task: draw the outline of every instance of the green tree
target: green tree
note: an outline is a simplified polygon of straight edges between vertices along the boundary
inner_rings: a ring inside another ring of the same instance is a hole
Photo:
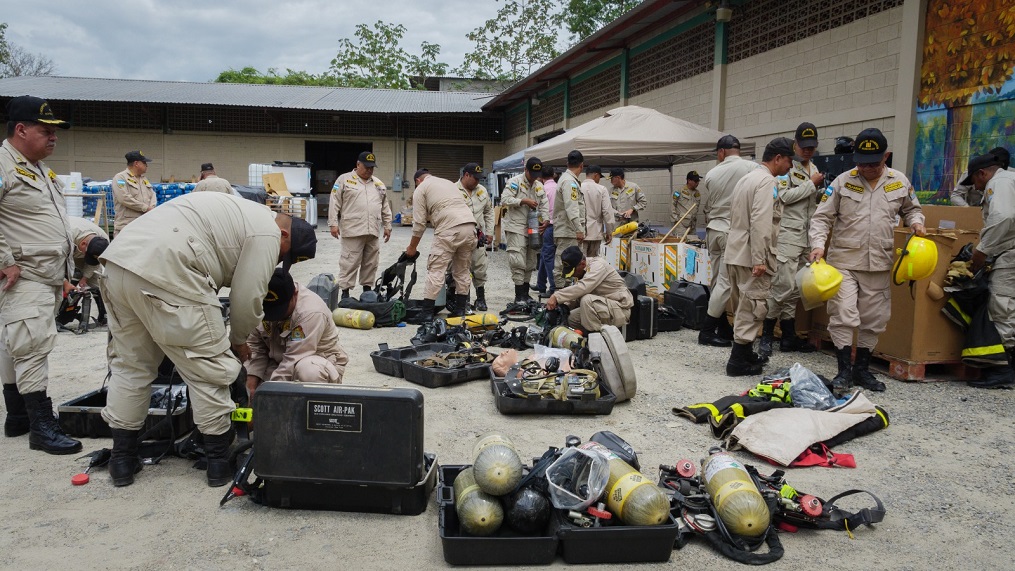
[[[474,45],[473,51],[467,53],[461,66],[454,71],[459,75],[484,79],[519,80],[558,56],[564,47],[554,29],[554,23],[560,16],[561,0],[503,0],[503,5],[498,11],[496,16],[475,29],[466,36]]]
[[[18,45],[10,42],[6,39],[5,34],[7,27],[7,23],[0,23],[0,78],[23,76],[37,76],[52,75],[56,69],[52,60],[44,55],[30,52]]]
[[[231,69],[221,72],[214,81],[220,83],[268,84],[277,85],[299,85],[322,86],[339,86],[339,80],[327,74],[316,75],[303,71],[297,71],[287,68],[284,75],[279,74],[275,68],[269,68],[267,73],[262,73],[254,67],[248,66],[239,70]]]
[[[339,39],[339,52],[331,62],[329,73],[338,79],[341,85],[352,87],[403,89],[413,88],[411,77],[430,77],[446,74],[448,65],[438,61],[441,46],[424,41],[421,46],[421,55],[411,55],[399,45],[407,30],[402,24],[389,24],[379,20],[372,27],[365,24],[357,24],[353,39],[347,38]]]
[[[571,37],[572,43],[579,43],[597,31],[639,4],[640,0],[566,0],[566,8],[563,12],[562,17],[572,35]]]

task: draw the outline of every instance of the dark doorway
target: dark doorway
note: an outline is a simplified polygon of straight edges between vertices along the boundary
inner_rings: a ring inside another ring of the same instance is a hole
[[[305,141],[305,160],[312,163],[311,174],[312,186],[314,194],[328,194],[338,176],[354,169],[359,154],[364,151],[372,151],[372,143],[364,142],[357,143],[347,142],[315,141]]]

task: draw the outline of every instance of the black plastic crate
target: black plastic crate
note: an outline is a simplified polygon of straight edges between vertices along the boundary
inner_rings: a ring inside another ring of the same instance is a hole
[[[585,528],[572,524],[561,510],[555,510],[551,520],[560,541],[561,553],[565,562],[572,564],[657,562],[669,561],[679,529],[671,514],[666,523],[656,526],[631,526],[619,525]]]
[[[538,398],[520,398],[513,396],[504,379],[493,376],[492,370],[490,380],[496,408],[503,414],[551,414],[574,415],[586,414],[597,415],[607,415],[611,413],[617,399],[605,383],[600,383],[600,397],[596,399],[590,398],[561,400]]]
[[[100,414],[107,401],[107,387],[102,387],[66,402],[58,406],[59,422],[62,430],[70,436],[77,437],[106,438],[111,437],[111,430]],[[172,387],[172,395],[176,402],[172,417],[172,431],[178,437],[194,429],[195,425],[185,385],[175,383]],[[150,408],[141,431],[144,435],[165,419],[167,412],[166,408]],[[148,435],[147,440],[167,439],[171,437],[169,423],[164,423],[161,427]],[[153,397],[164,394],[169,385],[161,384],[152,384]]]
[[[402,372],[405,380],[429,388],[437,388],[470,381],[489,378],[492,372],[490,363],[472,363],[456,369],[448,369],[436,367],[425,367],[417,363],[431,355],[408,358],[402,362]]]
[[[439,535],[441,539],[445,561],[452,565],[547,565],[553,562],[558,550],[558,540],[553,528],[552,518],[543,534],[538,536],[523,536],[505,527],[492,536],[482,537],[469,536],[462,534],[454,503],[453,484],[455,477],[469,465],[446,465],[440,467],[438,495],[439,513]]]
[[[367,482],[322,482],[264,479],[265,504],[273,507],[299,509],[308,509],[407,515],[417,515],[425,512],[437,481],[438,463],[434,454],[426,453],[424,457],[426,470],[423,479],[415,485],[409,486],[378,484]]]
[[[396,348],[389,348],[387,343],[380,343],[378,351],[371,352],[370,355],[376,371],[385,375],[402,378],[403,372],[402,360],[417,357],[428,357],[440,352],[454,351],[455,346],[447,343],[434,343]]]

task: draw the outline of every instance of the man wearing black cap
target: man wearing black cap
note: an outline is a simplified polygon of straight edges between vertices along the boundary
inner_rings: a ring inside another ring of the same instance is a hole
[[[981,206],[983,201],[982,189],[976,189],[972,183],[966,184],[965,181],[969,179],[968,170],[962,173],[958,178],[959,182],[956,187],[950,194],[950,203],[954,206]],[[1008,150],[1003,147],[996,147],[987,152],[986,155],[991,155],[995,157],[1002,170],[1006,170],[1015,174],[1015,168],[1010,167],[1010,154]]]
[[[740,141],[732,135],[725,135],[717,141],[716,150],[719,164],[708,171],[701,182],[701,209],[706,221],[706,240],[712,271],[709,300],[707,314],[698,337],[699,344],[723,347],[729,347],[734,337],[733,329],[726,316],[726,307],[730,297],[730,277],[723,258],[730,226],[730,207],[734,189],[741,178],[753,170],[761,168],[757,163],[740,157]]]
[[[363,291],[370,291],[376,278],[380,254],[380,235],[386,244],[390,238],[392,217],[386,186],[372,174],[377,163],[373,152],[363,151],[359,156],[354,170],[337,177],[331,193],[329,205],[328,224],[332,236],[341,239],[341,254],[338,280],[343,299],[349,297],[349,291],[357,282],[363,286]]]
[[[530,157],[526,162],[525,172],[509,179],[506,183],[501,202],[506,209],[502,222],[506,236],[509,265],[515,290],[515,301],[523,301],[531,299],[528,292],[531,274],[535,269],[542,244],[541,235],[549,223],[549,214],[546,194],[538,177],[543,168],[541,161],[535,157]]]
[[[487,277],[488,261],[487,244],[491,240],[494,226],[494,212],[493,201],[489,193],[479,181],[482,174],[482,167],[476,163],[468,163],[464,168],[460,179],[457,184],[459,190],[463,192],[473,213],[477,229],[483,234],[483,239],[477,242],[477,247],[473,250],[470,267],[473,285],[476,291],[475,310],[484,312],[488,309],[485,298],[485,285]]]
[[[108,235],[105,230],[87,219],[78,217],[70,217],[69,221],[74,247],[72,253],[76,272],[81,272],[82,277],[77,286],[81,288],[89,287],[89,280],[94,276],[102,274],[102,268],[98,258],[109,244]],[[65,281],[64,289],[68,290],[70,283]]]
[[[226,485],[231,479],[226,454],[233,437],[229,416],[233,408],[229,386],[238,379],[246,380],[240,365],[250,357],[246,339],[262,319],[262,303],[276,264],[283,261],[284,266],[315,257],[316,241],[313,228],[303,220],[272,211],[254,202],[223,193],[201,192],[178,197],[129,225],[100,257],[105,263],[104,293],[109,309],[111,368],[107,404],[101,414],[113,431],[113,456],[108,468],[115,486],[129,485],[141,467],[137,460],[137,438],[147,415],[152,383],[163,356],[170,358],[188,385],[195,421],[205,439],[209,486]],[[230,324],[228,334],[222,319],[218,291],[229,286]]]
[[[620,168],[612,168],[610,173],[612,188],[610,193],[612,205],[616,213],[616,222],[618,226],[633,221],[639,220],[639,213],[647,207],[648,203],[647,197],[638,184],[626,180],[624,170]]]
[[[340,344],[337,328],[333,320],[332,313],[322,298],[301,284],[295,283],[289,272],[282,268],[276,268],[268,284],[268,289],[262,304],[264,317],[247,339],[251,357],[244,363],[247,390],[252,400],[257,387],[266,381],[285,381],[305,383],[341,383],[349,358]]]
[[[758,335],[771,288],[771,277],[777,269],[776,255],[783,205],[779,198],[779,184],[776,177],[784,176],[792,168],[793,140],[780,136],[766,145],[762,159],[761,167],[753,170],[739,180],[734,189],[731,204],[731,219],[725,258],[731,282],[731,294],[735,308],[734,325],[734,342],[726,368],[727,376],[759,375],[767,357],[754,354],[752,344]]]
[[[862,131],[856,138],[854,156],[855,168],[840,175],[832,182],[832,195],[819,204],[811,221],[809,240],[812,250],[809,256],[811,262],[823,257],[828,236],[833,236],[826,260],[844,275],[838,293],[828,302],[828,331],[837,353],[838,372],[833,382],[839,389],[855,385],[881,392],[887,387],[869,371],[870,358],[879,336],[886,328],[891,312],[890,292],[894,247],[894,231],[897,215],[919,236],[925,235],[924,217],[913,187],[904,174],[885,165],[888,155],[888,141],[879,129],[871,128]],[[854,330],[858,330],[855,364],[851,359]]]
[[[562,174],[557,184],[553,215],[555,256],[552,275],[556,290],[565,286],[565,280],[562,276],[559,262],[562,251],[571,246],[579,246],[585,238],[586,218],[586,209],[584,197],[577,177],[582,172],[584,165],[584,157],[580,151],[574,150],[567,155],[567,168]]]
[[[227,194],[234,194],[231,184],[225,179],[218,177],[212,163],[205,163],[201,165],[200,181],[195,186],[193,192],[209,191],[226,193]]]
[[[983,211],[984,225],[980,233],[980,240],[974,251],[971,268],[974,272],[984,267],[988,258],[993,258],[992,269],[989,275],[989,291],[988,310],[990,318],[997,330],[1008,357],[1008,371],[1003,374],[986,375],[979,381],[969,382],[971,386],[979,388],[1009,388],[1015,385],[1015,300],[1015,174],[1005,169],[1007,157],[999,157],[996,150],[970,161],[968,168],[969,175],[962,182],[983,191]]]
[[[586,257],[597,257],[601,255],[601,248],[604,238],[608,245],[612,239],[612,235],[615,225],[615,216],[610,199],[609,191],[599,183],[602,177],[602,169],[597,165],[592,165],[586,168],[586,177],[581,186],[586,208],[586,236],[580,246]]]
[[[700,193],[697,189],[701,176],[695,171],[688,171],[684,187],[673,191],[671,211],[671,222],[676,225],[672,235],[679,237],[689,233],[693,235],[697,224],[698,209],[700,198]]]
[[[578,280],[573,285],[559,289],[546,301],[547,309],[555,309],[560,303],[572,308],[568,319],[569,326],[579,328],[586,333],[600,331],[603,325],[613,325],[620,328],[628,323],[634,300],[624,280],[615,269],[601,257],[587,258],[578,246],[570,246],[561,253],[561,269],[563,278]]]
[[[796,272],[808,262],[807,257],[810,252],[807,234],[811,218],[817,206],[817,197],[824,192],[824,176],[811,161],[818,145],[818,130],[812,123],[804,122],[799,125],[795,134],[794,150],[796,154],[789,172],[787,187],[780,189],[779,199],[783,206],[778,242],[777,260],[778,266],[771,284],[772,297],[768,301],[768,313],[764,322],[759,352],[763,356],[771,355],[774,342],[774,330],[778,320],[781,331],[780,350],[784,352],[812,352],[816,348],[797,336],[795,328],[795,312],[800,295],[795,278]]]
[[[126,152],[127,168],[113,176],[112,190],[114,206],[114,236],[135,219],[155,208],[157,204],[157,197],[149,181],[145,176],[150,161],[141,150]]]
[[[65,209],[61,183],[54,171],[41,162],[55,150],[57,128],[69,128],[69,123],[56,118],[47,102],[37,97],[22,96],[12,99],[7,106],[7,136],[0,148],[0,272],[0,357],[0,377],[7,414],[3,430],[8,438],[29,433],[29,447],[54,454],[70,454],[81,450],[81,443],[64,435],[53,415],[52,401],[48,396],[48,356],[56,344],[57,334],[54,319],[64,281],[72,276],[71,253],[73,242]]]

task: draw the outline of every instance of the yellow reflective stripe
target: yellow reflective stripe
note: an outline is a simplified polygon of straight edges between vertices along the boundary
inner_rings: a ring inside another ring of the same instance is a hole
[[[993,345],[981,347],[967,348],[962,350],[962,356],[964,357],[981,356],[997,354],[1003,354],[1006,352],[1002,344],[996,344],[998,345]]]
[[[953,297],[948,300],[948,305],[954,308],[959,314],[962,319],[969,325],[972,321],[972,317],[966,314],[955,300]]]
[[[735,403],[730,406],[730,410],[739,418],[746,418],[744,413],[742,404],[739,403]]]
[[[722,418],[719,410],[715,406],[710,403],[701,403],[699,404],[689,405],[687,408],[691,410],[698,408],[703,408],[708,409],[715,420],[718,421]]]
[[[877,415],[881,418],[883,423],[885,427],[889,426],[889,421],[888,419],[881,410],[876,408],[875,410]]]

